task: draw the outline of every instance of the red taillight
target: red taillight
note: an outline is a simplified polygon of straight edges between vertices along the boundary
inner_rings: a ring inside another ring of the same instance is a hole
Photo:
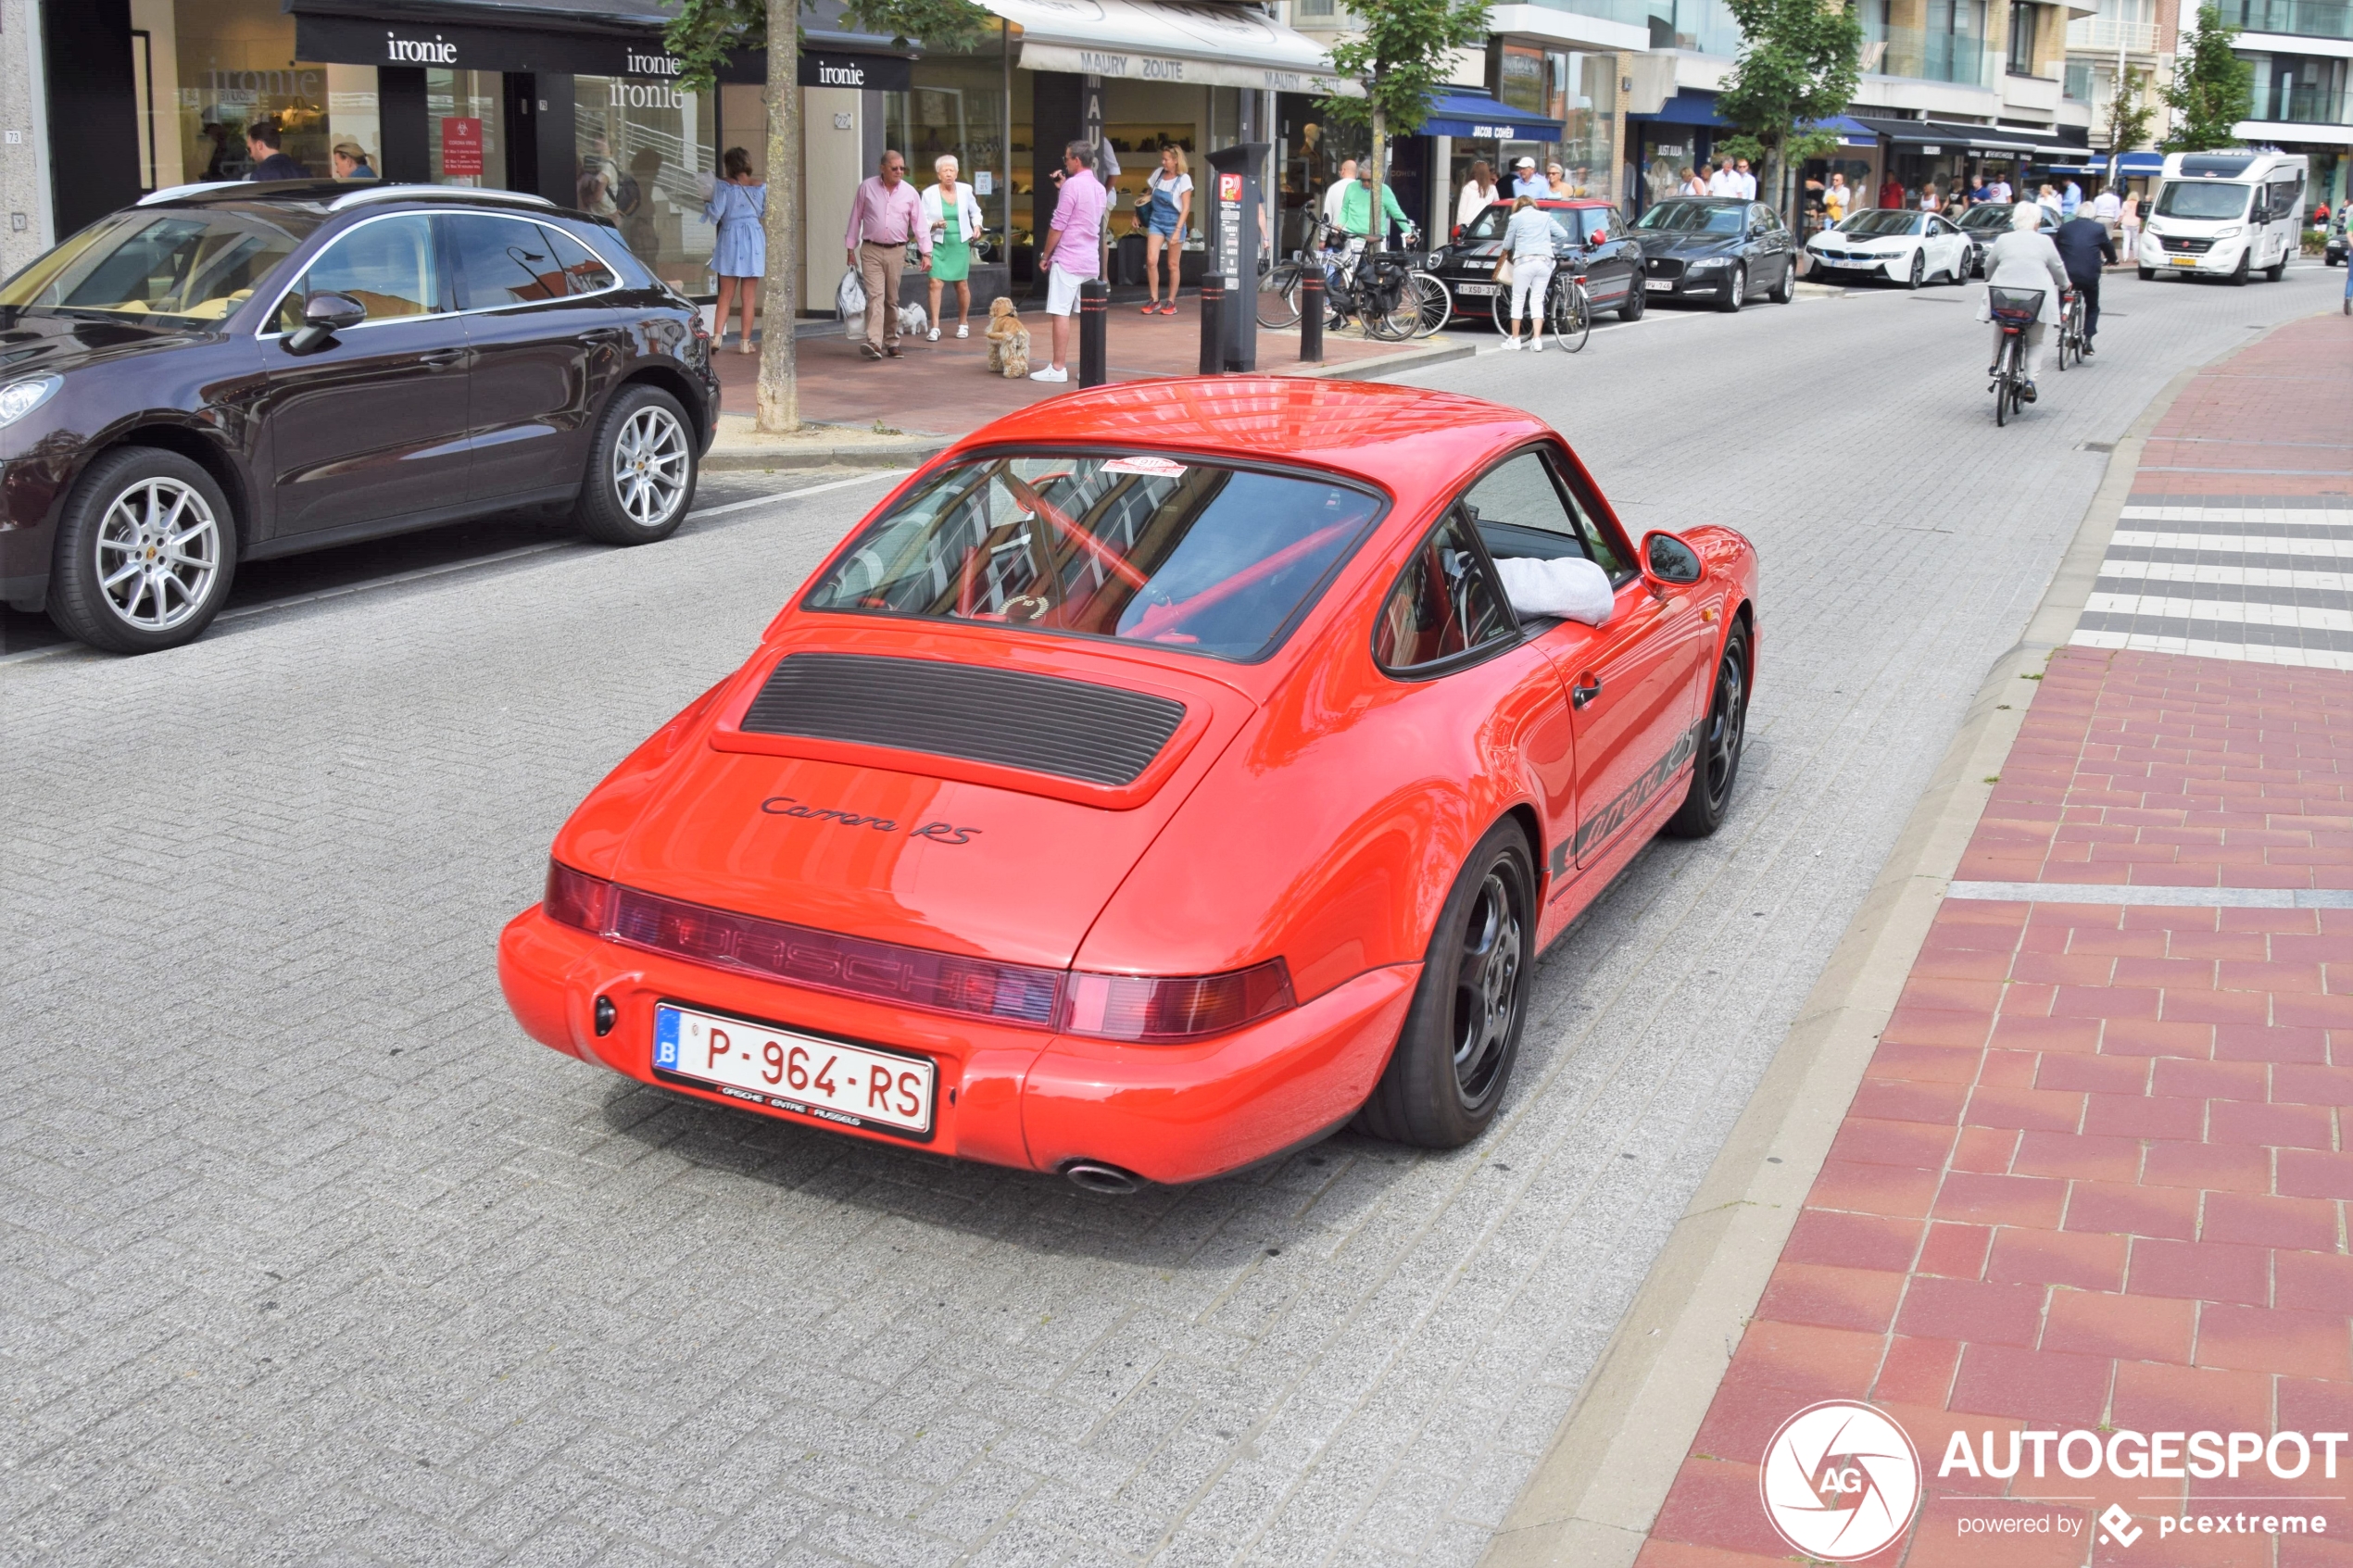
[[[1140,1043],[1176,1043],[1227,1033],[1295,1005],[1286,964],[1277,958],[1252,968],[1207,976],[1150,977],[1072,972],[1060,1028],[1063,1032]]]
[[[543,905],[548,917],[558,922],[594,933],[602,933],[610,909],[612,884],[577,872],[550,859]]]

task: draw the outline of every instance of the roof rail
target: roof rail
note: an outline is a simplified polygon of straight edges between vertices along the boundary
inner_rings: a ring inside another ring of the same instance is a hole
[[[201,193],[221,189],[245,182],[239,181],[217,181],[185,183],[155,191],[140,197],[135,205],[143,207],[178,200]]]
[[[521,204],[553,210],[557,205],[544,196],[522,192],[425,183],[409,183],[366,187],[338,197],[329,204],[329,211],[340,211],[358,205],[396,200],[474,200]]]

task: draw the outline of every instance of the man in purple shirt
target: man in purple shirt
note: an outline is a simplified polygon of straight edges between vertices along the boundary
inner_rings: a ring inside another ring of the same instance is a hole
[[[1078,312],[1079,284],[1099,275],[1101,240],[1108,202],[1108,193],[1092,170],[1093,146],[1083,139],[1066,144],[1060,194],[1043,254],[1048,259],[1048,313],[1051,320],[1051,359],[1049,368],[1032,372],[1032,381],[1059,383],[1069,380],[1065,362],[1072,318]]]
[[[878,176],[862,181],[853,202],[844,242],[849,266],[859,273],[866,295],[865,338],[861,350],[869,360],[900,357],[900,328],[898,311],[901,278],[908,247],[912,245],[923,261],[929,261],[929,230],[922,220],[921,200],[913,186],[904,180],[905,161],[899,152],[887,149],[880,161]]]

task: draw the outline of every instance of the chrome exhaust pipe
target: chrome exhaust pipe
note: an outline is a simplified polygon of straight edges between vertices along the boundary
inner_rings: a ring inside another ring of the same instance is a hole
[[[1081,1160],[1063,1166],[1063,1173],[1076,1185],[1089,1192],[1108,1196],[1125,1196],[1139,1192],[1146,1184],[1142,1179],[1115,1167],[1094,1161]]]

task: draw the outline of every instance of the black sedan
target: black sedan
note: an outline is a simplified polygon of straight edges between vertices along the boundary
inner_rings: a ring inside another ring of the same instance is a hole
[[[1969,245],[1964,275],[1977,278],[1983,275],[1985,251],[2000,234],[2009,230],[2015,203],[1983,203],[1969,207],[1953,220]],[[2062,220],[2048,207],[2038,207],[2040,232],[2046,234],[2055,233]]]
[[[1644,289],[1652,300],[1703,300],[1725,311],[1736,311],[1758,294],[1779,304],[1793,299],[1797,245],[1777,214],[1765,204],[1731,198],[1687,197],[1662,201],[1646,211],[1631,232],[1643,257]]]
[[[193,640],[221,607],[239,560],[283,556],[520,508],[568,508],[589,537],[613,544],[647,543],[671,534],[686,514],[718,417],[719,389],[698,310],[647,270],[610,226],[527,195],[455,188],[305,181],[186,187],[160,192],[72,235],[0,287],[0,597],[100,649],[144,653]]]
[[[1645,306],[1643,291],[1634,285],[1640,257],[1616,209],[1606,201],[1579,198],[1540,200],[1536,205],[1553,220],[1556,277],[1582,277],[1594,313],[1615,312],[1629,321],[1640,317]],[[1492,281],[1502,252],[1502,239],[1515,208],[1509,201],[1491,204],[1469,224],[1458,230],[1452,243],[1430,254],[1428,269],[1446,286],[1455,314],[1489,316],[1501,330],[1510,305],[1510,287]]]

